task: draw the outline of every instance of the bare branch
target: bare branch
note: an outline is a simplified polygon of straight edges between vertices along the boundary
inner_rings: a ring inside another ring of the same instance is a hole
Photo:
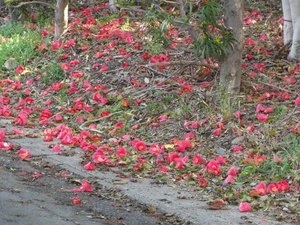
[[[15,6],[10,6],[14,8],[19,8],[25,5],[34,4],[39,4],[47,6],[50,8],[54,9],[55,7],[52,5],[48,3],[40,1],[32,1],[28,2],[22,2]]]

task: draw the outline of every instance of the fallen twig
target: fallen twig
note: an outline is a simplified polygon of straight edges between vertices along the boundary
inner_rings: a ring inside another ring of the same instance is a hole
[[[82,130],[86,129],[85,126],[86,125],[92,123],[97,122],[110,117],[117,114],[122,113],[122,111],[119,111],[112,113],[106,116],[100,118],[89,120],[85,122],[79,126],[79,129]],[[104,133],[102,132],[94,129],[90,129],[88,130],[94,131],[100,133]]]
[[[162,66],[179,65],[192,65],[203,66],[208,68],[213,69],[215,70],[219,68],[218,66],[205,63],[198,61],[191,61],[185,60],[181,60],[179,61],[166,62],[156,63],[152,63],[144,65],[141,65],[141,66],[149,68],[149,67],[156,66]]]
[[[19,8],[25,5],[34,4],[39,4],[47,6],[53,9],[54,9],[56,8],[52,5],[48,3],[40,1],[32,1],[28,2],[22,2],[15,6],[10,6],[14,8]]]

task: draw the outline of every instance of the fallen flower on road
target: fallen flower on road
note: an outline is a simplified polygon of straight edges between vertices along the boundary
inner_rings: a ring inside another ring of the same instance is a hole
[[[73,192],[90,192],[94,190],[94,189],[91,184],[86,181],[87,180],[82,180],[81,185],[79,188],[75,188],[74,187]]]
[[[250,203],[246,202],[241,202],[239,206],[239,211],[242,212],[248,212],[252,211],[252,208]]]
[[[19,158],[23,159],[27,159],[31,157],[31,155],[32,155],[30,151],[22,148],[18,151],[18,154]]]
[[[78,196],[74,196],[72,199],[72,203],[75,205],[77,205],[81,204],[81,200]]]

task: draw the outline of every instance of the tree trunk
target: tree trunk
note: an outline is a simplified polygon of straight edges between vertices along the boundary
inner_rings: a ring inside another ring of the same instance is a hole
[[[55,39],[59,39],[60,37],[67,28],[68,24],[68,10],[69,0],[57,0],[55,11]]]
[[[299,61],[300,61],[300,1],[298,0],[291,0],[287,1],[283,0],[282,3],[284,14],[284,29],[286,29],[284,32],[284,42],[289,41],[292,35],[292,44],[289,55],[288,54],[288,59]],[[285,35],[289,35],[286,38]],[[290,12],[287,11],[289,8]]]
[[[114,13],[118,12],[118,10],[115,4],[115,0],[109,0],[109,7],[110,11]]]
[[[228,28],[232,29],[232,31],[235,41],[232,47],[229,51],[228,57],[224,59],[221,65],[220,74],[220,83],[229,94],[235,94],[239,93],[240,89],[241,77],[241,62],[242,58],[243,36],[243,20],[242,16],[243,12],[243,0],[224,0],[224,16],[225,24]]]
[[[283,32],[283,36],[284,44],[286,45],[292,42],[293,32],[293,28],[292,19],[291,10],[289,2],[289,0],[282,0],[282,7],[284,19]]]
[[[180,18],[181,17],[183,18],[186,17],[186,0],[177,0],[177,2],[179,5]]]

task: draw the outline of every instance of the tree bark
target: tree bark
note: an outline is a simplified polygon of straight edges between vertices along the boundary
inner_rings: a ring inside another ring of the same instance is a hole
[[[115,4],[115,0],[109,0],[109,7],[110,11],[114,13],[118,12],[118,10]]]
[[[284,19],[283,32],[283,36],[284,44],[286,45],[292,42],[293,33],[293,29],[292,18],[290,5],[289,0],[282,0],[282,7]]]
[[[288,54],[288,59],[299,61],[300,61],[300,1],[298,0],[291,0],[287,1],[283,0],[282,2],[283,6],[283,10],[286,10],[286,6],[290,9],[290,13],[285,13],[284,16],[285,23],[290,23],[290,25],[284,26],[285,29],[291,29],[292,31],[290,35],[292,35],[292,44],[289,55]],[[289,26],[292,26],[292,28],[289,28]],[[286,30],[287,33],[290,30]],[[290,16],[290,17],[287,16],[291,15]],[[290,37],[291,36],[287,37],[290,38]]]
[[[229,51],[229,55],[223,61],[221,65],[220,74],[220,83],[223,88],[230,94],[236,94],[240,92],[241,74],[242,51],[243,43],[243,19],[242,15],[243,11],[243,0],[224,0],[224,18],[225,24],[228,28],[232,29],[232,31],[235,41],[232,47]]]
[[[54,34],[55,39],[59,39],[60,37],[67,28],[68,24],[68,10],[69,0],[57,0],[56,6],[55,9],[55,36]]]
[[[177,2],[179,5],[180,18],[181,17],[183,18],[186,17],[186,1],[184,0],[177,0]]]

